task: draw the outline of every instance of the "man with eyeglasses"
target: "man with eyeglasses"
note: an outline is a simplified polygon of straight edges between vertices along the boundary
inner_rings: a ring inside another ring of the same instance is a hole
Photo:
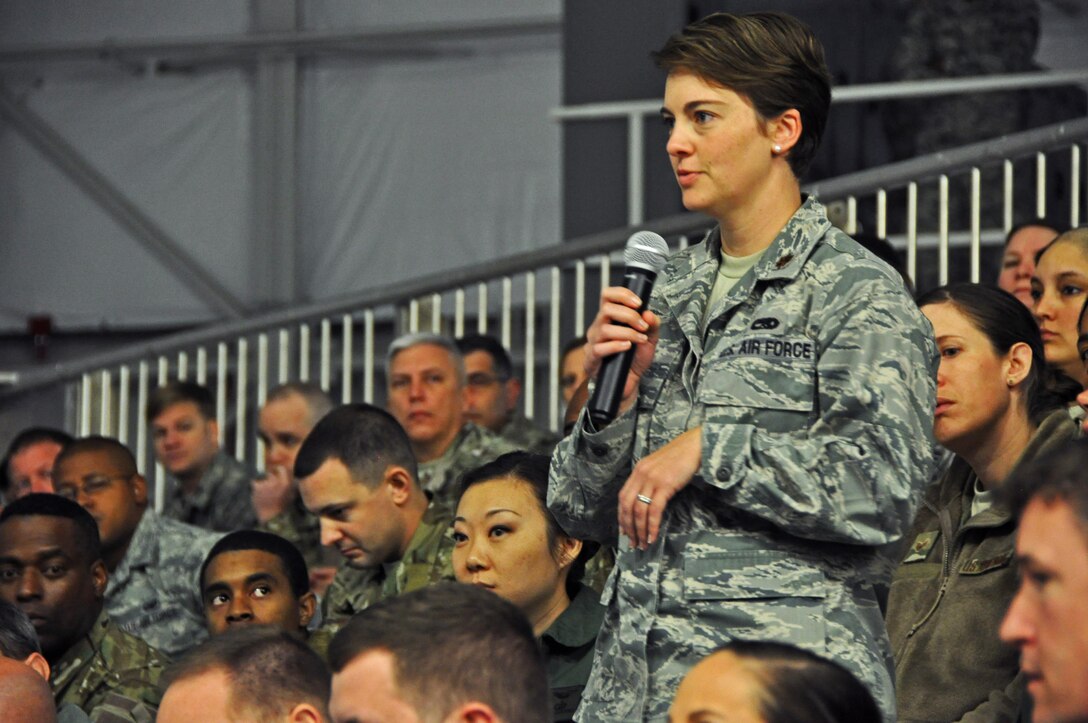
[[[455,480],[464,472],[518,448],[484,428],[468,422],[463,414],[466,382],[464,359],[452,340],[435,334],[417,333],[399,337],[391,343],[387,356],[388,410],[405,430],[418,463],[419,483],[430,495],[438,508],[452,513],[457,501]]]
[[[466,376],[464,399],[464,415],[468,420],[497,434],[518,448],[542,454],[550,454],[558,440],[556,436],[538,427],[518,411],[518,402],[522,389],[520,380],[514,376],[510,355],[498,340],[488,335],[472,334],[459,338],[456,343],[463,357]]]
[[[220,535],[158,515],[148,507],[147,481],[137,472],[134,457],[125,446],[111,438],[93,436],[74,441],[65,447],[57,458],[54,470],[56,493],[79,503],[97,523],[101,540],[102,557],[110,579],[105,594],[106,611],[122,629],[144,639],[173,658],[207,638],[199,582],[199,570],[205,557]]]

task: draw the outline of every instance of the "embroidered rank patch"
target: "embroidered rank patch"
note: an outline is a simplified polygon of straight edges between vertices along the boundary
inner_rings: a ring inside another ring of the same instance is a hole
[[[908,554],[902,561],[905,563],[924,561],[928,556],[940,535],[939,529],[920,534],[917,536],[909,549]]]

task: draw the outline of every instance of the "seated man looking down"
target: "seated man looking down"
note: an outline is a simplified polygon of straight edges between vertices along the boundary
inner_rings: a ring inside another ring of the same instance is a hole
[[[55,468],[57,494],[80,503],[97,523],[101,539],[102,557],[110,578],[105,593],[107,611],[116,624],[172,657],[177,656],[206,637],[199,583],[199,568],[207,553],[219,536],[201,529],[158,515],[148,507],[147,481],[137,472],[135,461],[128,449],[118,441],[103,437],[89,437],[73,441],[58,457]]]
[[[140,639],[118,628],[103,609],[103,598],[107,583],[107,572],[102,560],[97,525],[87,512],[72,501],[50,494],[31,494],[9,505],[0,515],[0,597],[21,607],[34,624],[45,657],[52,669],[51,684],[57,704],[69,701],[95,718],[95,710],[110,697],[114,706],[119,696],[128,699],[131,713],[152,715],[162,695],[157,684],[167,659]]]
[[[378,600],[395,596],[444,579],[453,580],[451,516],[431,503],[417,482],[417,468],[408,437],[389,413],[366,403],[341,406],[324,417],[308,436],[297,456],[295,470],[304,504],[320,520],[322,544],[336,547],[346,562],[337,573],[324,601],[325,624],[334,626]]]
[[[258,523],[251,499],[251,483],[256,471],[221,451],[219,443],[219,426],[216,419],[214,398],[207,388],[191,382],[172,382],[152,390],[145,414],[151,429],[157,459],[169,474],[168,489],[163,507],[163,516],[208,529],[222,532],[253,527]]]
[[[381,601],[348,622],[332,640],[328,653],[333,676],[330,711],[335,722],[398,723],[402,722],[545,723],[551,721],[551,706],[543,658],[528,621],[513,604],[485,590],[469,585],[442,583],[391,600]]]
[[[517,449],[543,454],[550,454],[558,440],[557,436],[537,426],[517,410],[522,388],[521,382],[515,375],[510,355],[498,340],[488,335],[472,334],[460,338],[455,342],[463,357],[466,379],[464,395],[465,419],[502,437]]]
[[[168,684],[157,718],[158,723],[190,723],[195,720],[212,721],[249,721],[293,723],[321,723],[328,720],[330,673],[321,658],[294,635],[272,627],[260,626],[231,630],[202,644],[169,669],[166,677]]]
[[[466,421],[464,417],[466,380],[464,361],[456,345],[444,336],[420,333],[402,336],[393,341],[387,354],[388,408],[407,434],[419,468],[418,480],[439,507],[451,513],[456,505],[457,492],[455,482],[461,473],[517,448],[484,428]]]
[[[227,534],[213,546],[202,566],[200,575],[204,612],[209,632],[214,636],[235,628],[253,625],[272,625],[289,632],[304,636],[316,609],[316,597],[310,589],[306,563],[298,549],[285,539],[271,533],[253,530],[241,530]]]

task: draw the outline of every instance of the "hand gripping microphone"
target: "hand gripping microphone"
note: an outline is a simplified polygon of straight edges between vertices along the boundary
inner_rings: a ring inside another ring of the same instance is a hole
[[[664,268],[670,251],[663,237],[651,231],[640,231],[632,235],[627,241],[624,253],[625,269],[623,286],[632,291],[641,299],[642,304],[638,310],[640,314],[646,309],[657,274]],[[593,393],[588,403],[588,414],[595,427],[599,429],[611,422],[617,415],[623,391],[635,352],[633,344],[630,349],[604,358],[599,369]]]

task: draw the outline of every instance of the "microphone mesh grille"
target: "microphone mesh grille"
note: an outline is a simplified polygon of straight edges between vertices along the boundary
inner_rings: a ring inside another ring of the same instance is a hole
[[[625,265],[639,267],[658,273],[665,267],[669,253],[669,248],[664,238],[659,234],[649,231],[639,231],[632,235],[627,241],[624,253]]]

